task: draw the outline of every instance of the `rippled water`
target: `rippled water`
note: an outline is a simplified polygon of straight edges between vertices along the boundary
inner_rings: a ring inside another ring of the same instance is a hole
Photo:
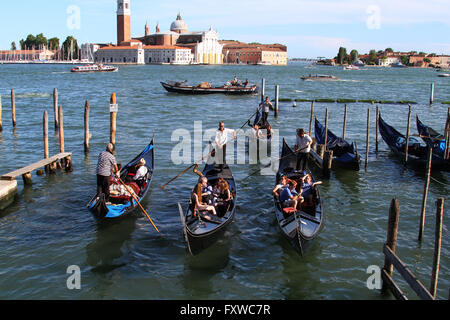
[[[421,245],[416,242],[425,174],[405,168],[391,155],[383,141],[377,154],[374,149],[375,133],[373,120],[368,172],[333,172],[330,180],[321,187],[326,219],[325,227],[303,259],[289,245],[278,230],[270,194],[275,177],[254,176],[244,181],[239,181],[259,167],[254,165],[231,165],[238,183],[239,199],[235,221],[217,244],[197,257],[190,257],[186,251],[177,205],[178,201],[185,207],[196,177],[188,172],[163,190],[159,187],[178,174],[187,165],[174,165],[170,160],[171,150],[179,141],[171,141],[172,131],[180,127],[193,132],[195,120],[202,120],[204,129],[215,128],[221,119],[228,127],[239,128],[254,111],[260,97],[200,96],[182,96],[166,93],[158,82],[168,80],[189,80],[192,84],[204,81],[222,84],[236,75],[259,84],[263,76],[267,82],[267,93],[272,96],[277,83],[281,88],[280,98],[341,98],[415,101],[412,114],[442,133],[448,107],[438,103],[430,107],[428,103],[431,81],[436,83],[435,101],[450,101],[450,82],[430,70],[369,68],[357,71],[344,71],[340,68],[322,67],[307,69],[305,64],[295,62],[287,67],[228,66],[177,67],[173,66],[124,66],[115,74],[70,74],[70,66],[0,65],[0,92],[3,104],[3,131],[0,135],[0,174],[6,173],[39,160],[43,157],[42,112],[48,109],[50,133],[54,133],[52,91],[56,86],[64,112],[65,150],[73,153],[73,173],[39,177],[33,175],[33,187],[24,187],[20,178],[18,196],[13,204],[0,213],[0,299],[384,299],[378,292],[366,288],[367,268],[371,265],[383,266],[382,247],[386,237],[388,210],[391,199],[398,196],[401,212],[397,251],[400,256],[422,282],[429,288],[434,246],[435,199],[449,196],[450,174],[434,172],[430,190],[424,239]],[[117,158],[124,164],[144,148],[156,129],[156,169],[151,191],[143,203],[164,236],[159,236],[144,217],[131,218],[110,227],[99,227],[85,207],[96,188],[95,171],[97,157],[109,139],[109,97],[116,91],[120,107],[117,126]],[[292,108],[292,103],[281,103],[278,120],[271,117],[272,126],[293,145],[296,127],[309,127],[310,103],[297,103],[297,108]],[[357,142],[361,153],[365,150],[366,113],[369,106],[374,120],[375,106],[352,102],[348,112],[347,137]],[[438,298],[447,300],[449,286],[448,207],[447,203],[445,211]],[[403,105],[379,105],[383,118],[402,132],[406,132],[408,107]],[[327,105],[330,113],[329,127],[338,134],[342,133],[344,104],[315,104],[318,119],[323,119]],[[83,120],[85,99],[91,104],[91,151],[85,156],[83,148]],[[67,267],[71,265],[80,265],[82,290],[69,291],[66,286]],[[337,82],[302,82],[299,77],[311,73],[335,74],[344,80]],[[9,97],[11,87],[16,91],[17,129],[12,130]],[[50,138],[50,153],[59,153],[57,133]],[[414,294],[404,281],[399,281],[401,287],[414,299]]]

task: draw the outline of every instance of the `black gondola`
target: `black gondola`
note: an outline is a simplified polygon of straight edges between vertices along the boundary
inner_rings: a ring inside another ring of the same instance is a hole
[[[328,129],[327,142],[327,150],[332,150],[333,154],[332,169],[341,168],[360,171],[360,166],[361,160],[359,155],[353,142],[351,143],[344,139],[336,136],[336,135]],[[325,128],[316,117],[315,122],[315,136],[317,144],[325,144]],[[312,151],[310,155],[314,156],[314,151]]]
[[[405,157],[406,143],[406,137],[384,121],[380,115],[379,120],[379,131],[383,139],[393,153],[395,155],[404,161]],[[421,144],[421,140],[414,137],[410,137],[408,145],[408,160],[407,164],[413,168],[422,169],[422,170],[426,168],[428,158],[427,156],[429,146]],[[449,160],[445,160],[440,156],[433,154],[432,161],[432,169],[439,169],[448,170],[450,169]]]
[[[131,190],[137,195],[137,198],[140,203],[149,191],[153,175],[154,167],[154,142],[153,138],[149,145],[135,158],[122,168],[121,173],[121,179],[127,186]],[[104,194],[97,195],[89,202],[88,207],[91,212],[99,222],[118,221],[132,214],[136,209],[140,210],[138,205],[131,195],[128,192],[123,195],[110,194],[110,202],[106,203],[105,200]],[[140,159],[145,159],[148,172],[143,181],[133,182],[127,182],[127,176],[133,172],[133,168],[142,160]],[[116,183],[121,184],[118,180]]]
[[[225,85],[220,87],[210,87],[192,86],[188,85],[184,82],[161,82],[162,86],[169,92],[174,93],[178,93],[194,95],[211,94],[221,94],[236,95],[255,94],[258,92],[258,88],[256,85],[248,86],[229,86]]]
[[[300,211],[294,213],[292,208],[283,208],[278,196],[274,195],[275,213],[278,224],[284,236],[288,239],[291,244],[301,255],[305,254],[308,245],[319,233],[323,225],[324,218],[323,215],[323,208],[318,188],[314,187],[312,192],[314,206],[302,207]],[[283,138],[282,152],[279,165],[279,169],[276,178],[276,185],[278,185],[283,175],[292,180],[299,181],[303,177],[303,173],[295,171],[297,160],[297,156]],[[311,172],[306,173],[312,176]]]
[[[416,115],[416,119],[417,129],[419,134],[422,139],[427,145],[433,149],[433,154],[441,158],[445,158],[445,151],[446,141],[443,135],[442,135],[430,127],[427,126],[421,122]]]
[[[197,255],[203,250],[211,246],[222,235],[233,220],[235,215],[237,191],[234,177],[228,165],[224,163],[223,168],[218,167],[214,162],[215,152],[209,158],[202,173],[208,180],[208,185],[215,186],[219,179],[222,178],[228,182],[232,198],[224,212],[216,216],[205,211],[198,211],[193,200],[192,192],[189,207],[184,215],[180,203],[179,207],[185,238],[189,252],[193,255]],[[198,181],[200,182],[201,176]]]

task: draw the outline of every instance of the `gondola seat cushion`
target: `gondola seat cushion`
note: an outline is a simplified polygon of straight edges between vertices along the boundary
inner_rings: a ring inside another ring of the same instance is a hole
[[[140,189],[138,185],[134,182],[130,182],[126,184],[128,185],[127,186],[133,190],[136,195],[139,195]]]
[[[286,207],[288,208],[283,208],[283,214],[286,216],[288,216],[296,212],[297,210],[293,207]]]

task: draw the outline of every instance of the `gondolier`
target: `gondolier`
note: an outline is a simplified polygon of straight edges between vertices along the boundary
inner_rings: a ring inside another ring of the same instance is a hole
[[[296,169],[300,171],[306,170],[305,169],[308,155],[311,149],[312,139],[306,134],[305,133],[304,129],[297,129],[297,132],[296,143],[294,147],[295,151],[297,155],[297,160]]]
[[[96,173],[97,173],[97,195],[100,195],[102,192],[105,196],[105,201],[108,202],[109,200],[112,169],[114,169],[114,172],[118,175],[120,175],[120,171],[117,165],[116,157],[113,154],[113,146],[110,142],[107,146],[106,150],[99,155]]]
[[[268,117],[270,110],[271,107],[273,107],[272,103],[269,101],[269,97],[267,95],[266,99],[258,106],[262,109],[262,125],[265,125],[267,122]]]
[[[224,122],[221,121],[219,124],[219,128],[217,132],[216,133],[215,141],[217,148],[217,152],[218,154],[216,158],[216,164],[219,164],[219,168],[223,168],[223,166],[226,162],[226,147],[228,140],[228,134],[229,134],[233,133],[234,139],[235,141],[236,139],[236,131],[232,129],[225,128]]]

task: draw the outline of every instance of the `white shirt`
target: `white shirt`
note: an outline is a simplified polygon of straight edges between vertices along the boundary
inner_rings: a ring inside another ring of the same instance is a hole
[[[228,134],[234,133],[235,132],[234,130],[225,128],[223,131],[218,130],[216,133],[215,141],[217,146],[221,148],[222,147],[228,142]]]
[[[148,168],[144,165],[142,166],[140,166],[140,167],[137,171],[133,179],[134,181],[135,179],[135,181],[140,179],[144,177],[147,173],[148,172]]]
[[[262,137],[262,133],[259,129],[257,130],[256,131],[254,127],[253,129],[252,127],[251,132],[249,136],[250,139],[254,140],[258,139]]]
[[[297,150],[301,150],[301,149],[305,148],[304,150],[298,152],[303,153],[309,153],[311,149],[310,146],[311,142],[312,144],[312,138],[305,134],[303,138],[297,135],[296,140]],[[307,144],[308,146],[306,149]]]

